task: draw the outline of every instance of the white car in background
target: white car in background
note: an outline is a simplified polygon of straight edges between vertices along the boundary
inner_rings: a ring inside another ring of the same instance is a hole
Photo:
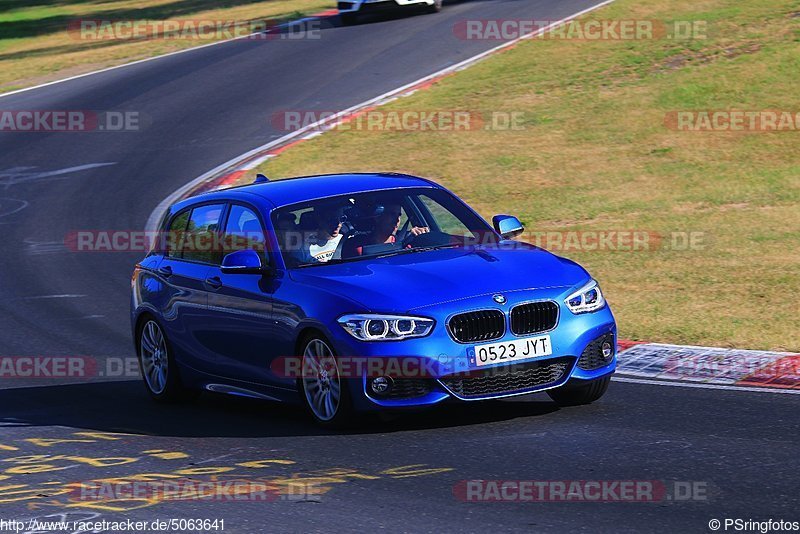
[[[338,11],[341,19],[344,24],[352,24],[356,22],[360,16],[364,14],[385,12],[397,9],[412,9],[410,8],[422,9],[426,12],[433,13],[439,12],[442,8],[443,0],[340,0],[337,4]]]

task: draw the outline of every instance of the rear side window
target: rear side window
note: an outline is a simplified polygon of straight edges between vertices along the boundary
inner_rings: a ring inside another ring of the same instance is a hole
[[[225,204],[214,204],[201,206],[194,208],[189,218],[185,236],[181,244],[181,257],[186,260],[215,264],[220,264],[222,251],[219,245],[219,223]]]
[[[181,258],[181,253],[182,243],[184,239],[189,220],[190,210],[186,210],[178,215],[172,220],[168,229],[167,228],[166,251],[166,255],[175,258]]]

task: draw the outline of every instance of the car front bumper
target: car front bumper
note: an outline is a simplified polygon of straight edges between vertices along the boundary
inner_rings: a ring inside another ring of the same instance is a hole
[[[432,317],[438,322],[429,336],[398,341],[363,342],[355,339],[337,325],[330,330],[334,335],[333,343],[338,356],[345,366],[353,360],[372,361],[375,365],[350,366],[343,375],[347,377],[356,409],[363,411],[427,406],[450,400],[459,401],[485,400],[533,393],[561,386],[571,379],[593,380],[612,374],[616,367],[616,323],[608,305],[596,312],[573,315],[562,302],[568,288],[555,288],[547,290],[539,290],[532,296],[530,292],[506,293],[509,301],[503,306],[486,306],[486,297],[476,297],[483,309],[496,308],[507,312],[517,303],[539,300],[552,300],[559,304],[559,318],[555,329],[531,336],[550,335],[552,355],[511,363],[499,363],[475,367],[472,348],[478,343],[458,343],[451,337],[445,324],[446,318],[455,313],[478,308],[477,303],[463,302],[436,305],[435,318],[424,309],[416,309],[410,314]],[[597,349],[599,339],[612,341],[613,353],[610,358],[587,357],[588,351]],[[371,379],[389,375],[391,388],[388,395],[376,395],[371,388]],[[507,341],[529,337],[513,335],[507,328],[504,336],[491,342]]]

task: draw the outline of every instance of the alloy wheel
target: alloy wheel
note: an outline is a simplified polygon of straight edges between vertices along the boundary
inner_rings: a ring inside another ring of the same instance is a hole
[[[168,356],[165,338],[159,325],[154,321],[150,320],[144,326],[141,331],[140,348],[140,359],[143,370],[143,375],[146,383],[151,392],[156,395],[163,393],[167,385],[168,371]]]
[[[319,339],[312,339],[306,346],[303,354],[302,375],[303,390],[309,406],[316,417],[322,421],[330,421],[336,414],[340,403],[342,386],[336,361],[332,351],[326,343]]]

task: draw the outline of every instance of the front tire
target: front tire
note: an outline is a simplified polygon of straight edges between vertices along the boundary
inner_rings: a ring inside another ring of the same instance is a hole
[[[582,381],[578,382],[574,381],[569,382],[563,386],[547,391],[552,400],[561,406],[576,406],[589,404],[601,398],[606,391],[610,382],[610,376],[602,378],[588,381]]]
[[[302,351],[301,376],[298,380],[298,390],[309,413],[320,426],[331,428],[345,428],[353,424],[355,420],[355,415],[348,387],[347,379],[340,375],[336,356],[328,341],[318,334],[314,334],[306,337],[300,345]]]
[[[178,368],[168,341],[160,325],[152,318],[148,317],[142,324],[138,331],[137,342],[137,354],[142,378],[148,392],[153,399],[159,402],[174,402],[185,399],[191,395],[190,391],[186,389],[181,381]]]

